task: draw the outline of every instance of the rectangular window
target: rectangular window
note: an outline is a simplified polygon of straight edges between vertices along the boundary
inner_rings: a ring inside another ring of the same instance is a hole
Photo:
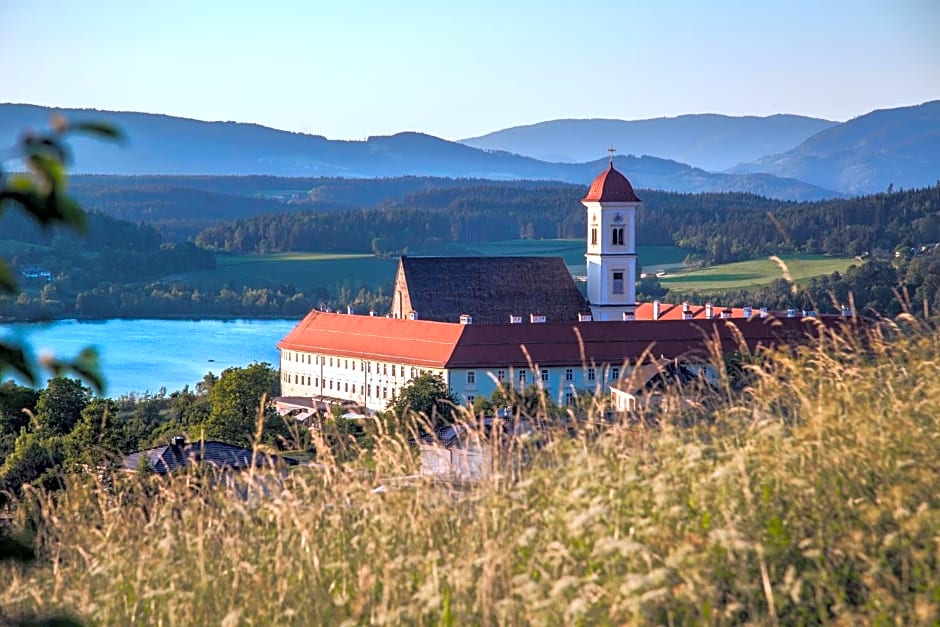
[[[467,398],[467,402],[469,405],[473,405],[475,400],[475,396],[471,395],[467,395],[466,400]]]
[[[593,245],[597,245],[597,229],[596,227],[592,227],[591,232],[591,244]]]
[[[612,292],[615,294],[624,294],[624,271],[614,271],[613,274],[613,281]]]
[[[498,382],[503,382],[505,379],[506,374],[505,370],[498,370],[497,373],[497,378]]]
[[[565,405],[570,406],[574,404],[574,393],[572,392],[566,392],[565,395]]]
[[[595,379],[595,369],[593,368],[588,368],[587,371],[587,380],[592,381],[596,380]]]
[[[332,367],[333,365],[333,359],[334,358],[330,357],[329,362],[329,366]]]
[[[525,383],[527,379],[527,374],[525,369],[521,369],[518,374],[518,379],[520,383]]]
[[[467,383],[470,384],[475,384],[475,371],[467,371]]]
[[[544,382],[548,382],[550,377],[550,371],[547,369],[542,369],[541,372],[541,380]]]
[[[394,377],[396,376],[396,366],[393,364],[391,367],[391,376]]]
[[[346,382],[344,384],[344,390],[345,392],[349,392],[349,384],[350,383]]]
[[[308,374],[307,379],[307,385],[310,386],[311,384],[311,378]]]
[[[356,392],[356,384],[353,384],[352,386],[352,390],[351,390],[354,395]]]
[[[329,386],[328,386],[331,391],[333,388],[333,380],[329,380]]]
[[[314,387],[320,387],[320,384],[319,379],[317,376],[314,381],[315,381],[314,385],[316,386]]]
[[[388,374],[387,369],[387,364],[383,364],[382,367],[382,373],[383,375],[387,375]]]
[[[616,381],[619,379],[620,372],[620,368],[615,366],[611,368],[610,372],[611,376],[611,380]]]
[[[565,372],[565,380],[568,381],[573,381],[573,370],[572,368],[568,368]]]
[[[367,388],[367,396],[370,397],[372,396],[372,387],[370,384]]]
[[[387,387],[383,387],[383,399],[387,399],[388,395],[388,389]]]
[[[612,232],[612,245],[617,245],[618,241],[617,233],[618,229],[614,228]]]

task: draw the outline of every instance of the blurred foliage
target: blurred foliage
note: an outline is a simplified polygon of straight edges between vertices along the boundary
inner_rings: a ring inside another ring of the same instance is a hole
[[[86,214],[68,193],[66,167],[72,159],[66,140],[73,134],[82,134],[113,141],[122,140],[120,132],[109,124],[98,122],[70,122],[57,115],[51,122],[51,128],[43,133],[25,132],[11,151],[9,160],[26,166],[26,173],[10,173],[0,162],[0,217],[12,208],[21,211],[45,229],[58,225],[83,233],[87,226]],[[98,391],[105,386],[97,367],[97,354],[91,349],[84,349],[75,359],[65,360],[55,357],[45,358],[41,364],[57,376],[71,372],[86,380]],[[37,377],[25,347],[9,341],[1,341],[0,346],[0,375],[10,369],[32,385],[37,384]],[[0,291],[11,293],[16,289],[16,281],[8,263],[0,259]]]

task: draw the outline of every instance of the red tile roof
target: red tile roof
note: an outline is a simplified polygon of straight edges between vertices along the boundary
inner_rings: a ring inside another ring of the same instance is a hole
[[[683,304],[677,304],[661,303],[660,308],[659,320],[684,320],[683,313]],[[712,319],[721,318],[722,312],[730,312],[731,318],[738,319],[746,318],[744,308],[728,308],[720,306],[714,306],[712,312]],[[636,321],[653,320],[653,313],[654,305],[650,302],[645,302],[637,305],[635,313]],[[689,304],[689,312],[694,320],[706,319],[706,306]],[[759,316],[759,307],[752,308],[751,316]]]
[[[710,355],[706,341],[718,337],[723,352],[738,350],[738,331],[750,350],[790,342],[802,342],[815,327],[796,318],[772,319],[753,318],[749,320],[693,320],[588,322],[505,325],[471,325],[466,327],[447,365],[451,368],[504,365],[525,368],[530,361],[543,366],[613,363],[639,360],[648,349],[651,356],[669,359],[695,356],[706,357]]]
[[[383,361],[394,361],[412,365],[441,368],[446,365],[463,330],[463,325],[437,322],[319,312],[314,309],[276,345],[280,349],[313,352]]]
[[[642,202],[635,194],[632,186],[627,178],[613,167],[612,162],[608,169],[595,178],[587,194],[582,200],[586,202]]]
[[[693,356],[707,357],[709,353],[705,340],[718,337],[723,352],[737,350],[739,337],[743,337],[749,349],[805,340],[815,326],[798,318],[731,320],[675,320],[616,322],[576,322],[505,324],[460,324],[327,313],[312,311],[278,344],[278,348],[442,368],[508,367],[527,367],[530,361],[543,366],[613,363],[639,360],[649,348],[649,355],[668,359]]]

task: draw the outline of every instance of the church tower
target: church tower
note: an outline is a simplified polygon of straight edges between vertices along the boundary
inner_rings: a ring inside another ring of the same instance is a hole
[[[587,209],[587,245],[586,254],[587,280],[587,295],[590,305],[593,319],[597,321],[633,319],[636,308],[637,257],[635,247],[635,222],[636,210],[642,203],[635,193],[628,179],[614,168],[612,153],[609,167],[594,180],[587,195],[581,201]]]

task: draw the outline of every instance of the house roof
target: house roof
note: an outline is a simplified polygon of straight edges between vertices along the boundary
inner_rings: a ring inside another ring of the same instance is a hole
[[[543,315],[550,321],[577,321],[579,313],[588,311],[588,306],[561,257],[402,257],[399,266],[399,277],[403,274],[412,310],[416,311],[420,319],[444,322],[458,322],[462,313],[471,315],[475,324],[508,323],[511,315],[523,316],[527,320],[530,314]]]
[[[581,201],[585,202],[642,202],[636,195],[630,182],[625,176],[615,169],[611,161],[608,169],[595,178],[587,194]]]
[[[464,327],[458,324],[449,324],[424,320],[413,320],[322,312],[313,310],[276,345],[280,349],[313,352],[383,361],[395,361],[412,365],[444,368]]]
[[[805,340],[815,326],[798,318],[704,319],[684,320],[532,323],[514,324],[461,324],[350,315],[313,311],[278,344],[279,348],[442,368],[528,367],[530,362],[548,366],[636,361],[647,355],[669,359],[710,355],[708,341],[717,337],[723,352],[737,350],[741,337],[749,349]]]
[[[200,441],[177,444],[169,444],[131,453],[124,458],[123,467],[127,470],[138,470],[146,457],[148,467],[158,474],[164,474],[196,464],[210,465],[222,469],[245,469],[251,467],[253,459],[256,467],[281,463],[289,465],[296,465],[297,461],[290,458],[263,453],[217,441]]]
[[[659,320],[683,320],[683,304],[660,303],[660,309]],[[722,312],[728,312],[732,318],[738,319],[747,317],[743,308],[728,308],[721,306],[714,306],[712,310],[712,318],[721,318]],[[635,312],[635,320],[653,320],[654,305],[650,302],[637,304]],[[702,305],[695,305],[689,304],[688,309],[693,319],[706,320],[706,307]],[[751,315],[759,315],[759,308],[752,308]]]
[[[717,336],[722,352],[734,351],[739,347],[738,338],[743,338],[750,351],[762,346],[771,346],[786,342],[805,340],[812,327],[798,318],[772,319],[753,318],[749,320],[702,320],[618,321],[505,325],[471,325],[466,327],[447,365],[451,368],[503,365],[522,368],[531,363],[543,366],[602,363],[620,363],[639,360],[647,353],[651,356],[672,359],[680,357],[709,357],[708,342]]]

